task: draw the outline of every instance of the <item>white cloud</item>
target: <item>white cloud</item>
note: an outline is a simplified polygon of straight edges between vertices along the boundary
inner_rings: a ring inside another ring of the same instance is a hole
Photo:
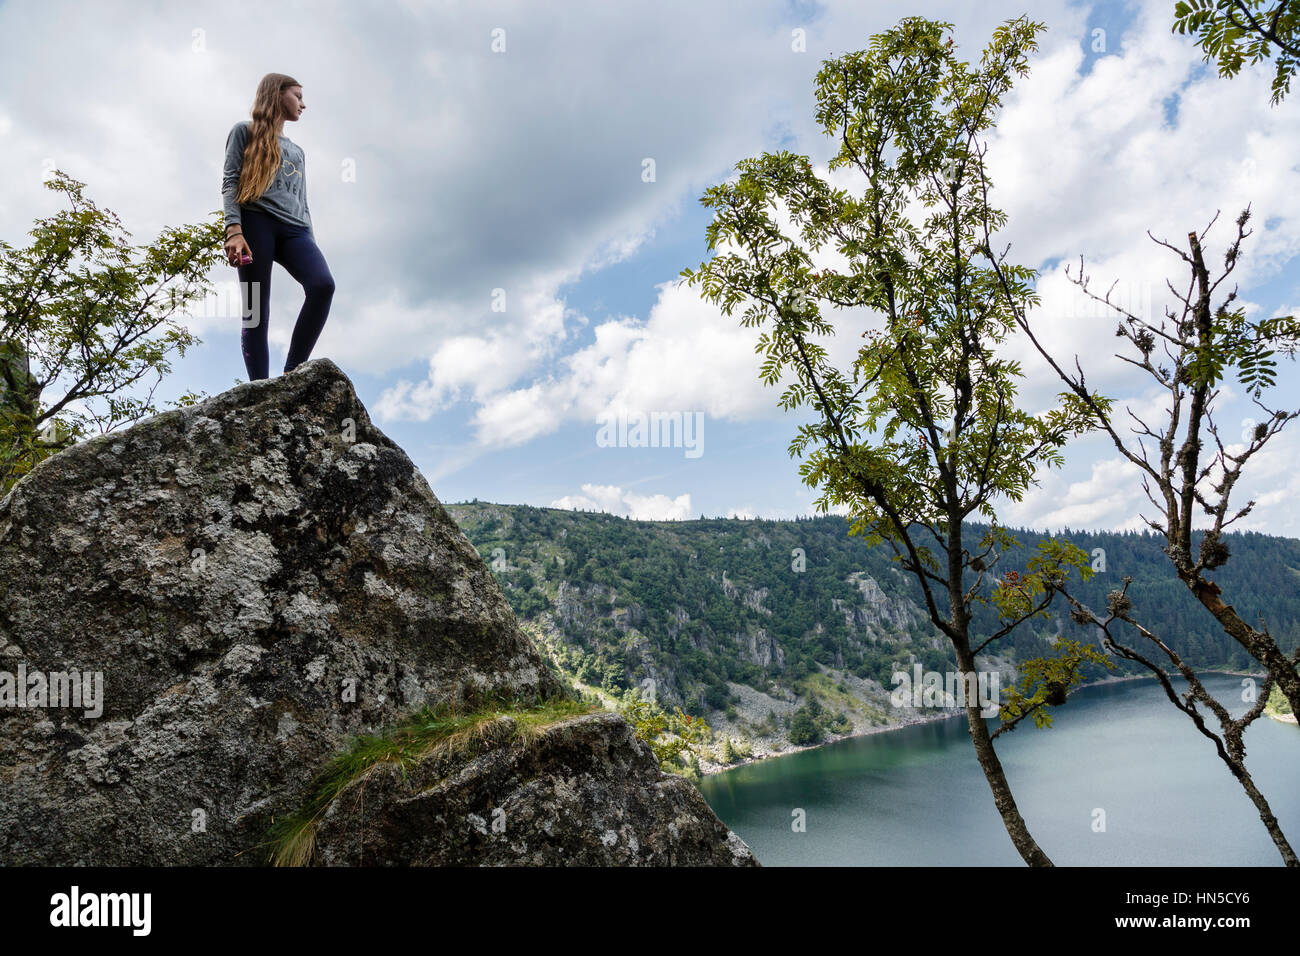
[[[1084,55],[1073,37],[1044,49],[1008,100],[989,148],[994,203],[1006,209],[1013,258],[1031,265],[1056,258],[1061,262],[1042,276],[1038,289],[1043,302],[1032,318],[1046,348],[1069,368],[1078,354],[1091,384],[1106,390],[1145,387],[1140,373],[1114,359],[1118,315],[1088,300],[1063,276],[1066,265],[1076,274],[1081,253],[1095,293],[1104,294],[1113,281],[1119,298],[1142,313],[1159,318],[1175,301],[1164,280],[1184,290],[1189,272],[1177,255],[1153,242],[1146,231],[1186,251],[1186,233],[1201,229],[1221,210],[1208,244],[1207,262],[1218,268],[1237,213],[1251,202],[1255,234],[1246,240],[1234,278],[1244,289],[1275,276],[1288,259],[1300,252],[1300,188],[1295,158],[1300,149],[1300,116],[1295,109],[1270,109],[1267,71],[1251,67],[1229,82],[1207,67],[1191,79],[1202,58],[1189,39],[1170,32],[1168,4],[1152,3],[1141,6],[1117,53],[1096,58],[1088,76],[1077,74]],[[1017,338],[1007,351],[1023,362],[1033,403],[1042,403],[1059,389],[1055,376],[1028,342]],[[1172,125],[1166,120],[1164,103],[1177,96],[1177,117]]]
[[[1067,461],[1093,459],[1087,479],[1072,480],[1069,474],[1056,470],[1039,472],[1040,485],[1029,490],[1021,503],[1004,503],[999,513],[1002,521],[1015,526],[1058,529],[1067,526],[1078,529],[1148,530],[1142,514],[1162,522],[1163,515],[1144,494],[1140,469],[1122,457],[1100,457],[1115,449],[1107,438],[1095,435],[1078,441],[1066,451]],[[1250,459],[1232,492],[1227,516],[1231,517],[1252,500],[1256,503],[1250,514],[1229,526],[1229,530],[1300,536],[1300,512],[1293,506],[1300,497],[1300,473],[1294,465],[1300,458],[1300,429],[1289,424]],[[1240,422],[1220,417],[1220,435],[1229,454],[1238,454],[1246,448],[1243,438],[1254,430],[1255,418]],[[1207,528],[1212,520],[1198,505],[1193,512],[1193,527]],[[1200,484],[1208,495],[1222,473],[1216,465]],[[1147,445],[1152,463],[1158,468],[1156,444],[1148,439]],[[1207,464],[1217,450],[1210,438],[1202,464]]]
[[[664,494],[650,495],[638,495],[617,486],[583,483],[582,494],[565,496],[551,502],[551,507],[568,509],[595,510],[639,520],[685,520],[693,517],[690,494],[683,494],[674,498]]]
[[[102,43],[134,9],[123,1],[79,5],[73,18],[58,4],[0,4],[0,228],[9,242],[56,204],[40,184],[47,158],[88,184],[88,193],[146,242],[163,225],[199,221],[217,207],[222,145],[231,123],[246,116],[257,78],[291,49],[309,112],[287,131],[308,151],[315,229],[339,287],[316,353],[385,380],[375,418],[427,422],[439,411],[465,411],[473,437],[431,466],[445,471],[471,464],[483,451],[522,445],[574,423],[591,423],[613,409],[705,412],[708,424],[768,420],[790,427],[776,403],[784,387],[760,384],[755,330],[699,299],[698,289],[674,284],[679,263],[668,265],[648,313],[593,321],[570,306],[568,290],[612,265],[652,254],[655,241],[682,243],[682,212],[745,157],[780,148],[812,156],[815,168],[837,186],[861,187],[850,168],[828,174],[824,160],[838,145],[816,124],[813,79],[820,60],[859,46],[901,14],[887,4],[825,3],[809,14],[782,3],[746,5],[744,17],[726,4],[574,4],[563,25],[535,5],[463,5],[434,13],[425,5],[316,5],[306,21],[291,6],[234,2],[215,19],[179,5],[161,9],[122,42]],[[1222,209],[1212,256],[1218,257],[1236,211],[1252,201],[1256,228],[1236,277],[1262,311],[1272,305],[1250,287],[1275,278],[1300,248],[1300,111],[1268,107],[1268,70],[1250,67],[1232,81],[1215,76],[1188,38],[1171,33],[1168,0],[1149,0],[1119,41],[1081,77],[1090,6],[1060,2],[1035,5],[1034,16],[1049,23],[1029,77],[1018,82],[989,147],[997,203],[1007,210],[1014,258],[1032,265],[1083,255],[1099,289],[1118,279],[1131,300],[1159,314],[1169,299],[1163,280],[1184,274],[1180,261],[1145,237],[1147,229],[1176,243]],[[1079,353],[1094,386],[1156,411],[1141,375],[1115,359],[1114,318],[1079,298],[1059,269],[1046,269],[1037,321],[1049,349],[1067,361]],[[1136,501],[1107,489],[1121,480],[1104,442],[1073,445],[1068,472],[1050,474],[1017,511],[1035,521],[1131,521]],[[997,22],[1023,11],[1009,0],[974,5],[918,0],[906,12],[952,20],[961,53],[974,60]],[[1281,459],[1260,457],[1260,504],[1250,520],[1285,527],[1296,481]],[[1021,393],[1030,407],[1043,408],[1061,387],[1036,352],[1018,342],[1010,348],[1030,376]],[[302,294],[286,273],[274,273],[272,345],[286,346]],[[828,312],[841,332],[827,343],[836,366],[848,367],[868,317]],[[228,328],[233,310],[216,308],[194,317],[195,331]],[[635,506],[618,486],[610,492],[572,496],[626,510]],[[686,496],[657,495],[634,507],[671,512]],[[505,27],[509,52],[493,55],[488,42],[493,26]],[[790,51],[791,29],[807,28],[808,53]],[[815,253],[815,266],[844,267],[832,249]],[[657,182],[640,179],[646,157],[656,160]],[[1176,94],[1179,115],[1167,123],[1164,103]],[[497,289],[507,292],[507,311],[491,310]],[[776,221],[788,235],[796,232],[780,209]],[[230,372],[244,374],[233,349]]]
[[[1138,514],[1145,513],[1155,518],[1142,491],[1137,467],[1124,458],[1114,457],[1092,463],[1090,476],[1086,480],[1070,481],[1058,471],[1040,475],[1041,486],[1021,502],[1008,504],[999,513],[1004,524],[1018,527],[1051,528],[1138,530],[1147,527]]]
[[[1246,530],[1300,537],[1300,511],[1295,505],[1300,499],[1300,470],[1295,466],[1300,459],[1300,429],[1295,421],[1290,421],[1279,434],[1274,437],[1248,461],[1242,477],[1233,490],[1229,515],[1234,514],[1252,500],[1256,503],[1249,515],[1232,525],[1230,530]],[[1237,453],[1245,447],[1241,442],[1228,447]]]
[[[658,297],[644,322],[630,316],[603,322],[593,328],[594,342],[562,357],[560,373],[521,388],[493,390],[521,372],[530,362],[516,350],[513,363],[492,367],[490,357],[511,354],[479,340],[461,337],[444,344],[434,356],[428,381],[417,386],[402,379],[381,399],[383,414],[427,420],[430,411],[448,402],[455,389],[484,368],[491,368],[492,375],[476,379],[473,398],[481,405],[472,417],[478,440],[485,448],[521,444],[557,429],[566,421],[596,422],[623,409],[632,412],[701,412],[713,420],[784,419],[777,400],[792,377],[787,371],[775,386],[765,386],[759,376],[764,357],[754,351],[761,329],[741,327],[742,304],[730,316],[700,295],[700,286],[673,279],[658,285]],[[874,322],[862,309],[839,310],[823,305],[823,317],[836,327],[838,335],[811,337],[828,350],[830,362],[847,369],[860,344],[858,333]],[[813,268],[845,269],[848,261],[829,245],[812,253]],[[798,234],[782,202],[772,216],[785,235]],[[853,175],[820,167],[817,174],[840,187]],[[563,328],[555,322],[546,331],[558,334]],[[723,242],[717,251],[721,255],[733,247]],[[537,341],[555,341],[539,335]]]
[[[773,417],[779,391],[763,387],[758,374],[762,359],[753,352],[757,331],[741,328],[737,318],[724,316],[715,306],[701,300],[694,289],[670,282],[659,285],[659,297],[644,323],[628,317],[601,323],[593,329],[594,342],[562,358],[560,374],[527,386],[484,396],[473,420],[479,441],[485,446],[519,444],[554,430],[567,420],[595,423],[622,410],[631,413],[669,412],[704,413],[705,420]]]

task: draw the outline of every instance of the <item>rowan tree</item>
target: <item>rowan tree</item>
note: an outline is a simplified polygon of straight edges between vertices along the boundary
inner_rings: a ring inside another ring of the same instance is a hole
[[[36,222],[27,248],[16,248],[0,240],[0,496],[42,459],[94,433],[105,433],[159,412],[152,394],[170,368],[170,354],[181,355],[199,339],[172,317],[208,291],[207,273],[223,261],[221,227],[214,221],[169,228],[149,245],[134,247],[114,212],[100,209],[82,194],[84,185],[56,169],[44,186],[67,195],[71,208]],[[171,404],[190,405],[203,395],[188,391]],[[144,397],[130,392],[138,383],[154,378]]]
[[[983,139],[993,126],[1003,97],[1026,71],[1041,25],[1021,16],[999,26],[975,65],[959,60],[949,24],[910,16],[871,40],[868,49],[825,62],[817,77],[818,122],[840,145],[829,167],[856,169],[861,192],[834,187],[816,175],[808,158],[783,151],[740,161],[738,179],[707,189],[700,202],[716,211],[707,231],[708,248],[735,247],[681,274],[727,314],[746,301],[741,325],[767,328],[758,338],[764,384],[776,385],[787,371],[794,377],[779,402],[787,410],[810,406],[816,420],[799,428],[789,454],[806,456],[799,470],[805,483],[822,491],[817,508],[845,507],[852,520],[851,532],[891,546],[895,559],[917,579],[930,621],[951,643],[964,686],[974,686],[978,655],[1045,610],[1072,569],[1090,575],[1088,556],[1065,541],[1051,541],[1012,578],[996,567],[1015,542],[997,522],[996,503],[1020,500],[1040,468],[1061,464],[1060,447],[1087,426],[1086,409],[1072,394],[1044,414],[1031,415],[1017,404],[1018,364],[998,355],[998,345],[1015,328],[1011,299],[1032,300],[1032,269],[1009,266],[1010,287],[981,262],[982,223],[1006,219],[973,184],[986,181]],[[1007,832],[1026,863],[1052,865],[1019,813],[979,704],[968,694],[965,708],[972,742]],[[1003,708],[1005,730],[1032,714],[1040,725],[1080,677],[1082,665],[1106,660],[1095,648],[1058,640],[1055,659],[1029,671],[1045,677],[1039,685],[1018,690],[1013,713]],[[837,368],[817,338],[851,330],[861,341],[850,369]],[[990,635],[971,634],[972,607],[977,601],[995,604],[1002,624]],[[844,269],[814,269],[811,254],[829,244],[848,262]],[[768,211],[782,202],[800,235],[785,236]],[[992,527],[976,541],[967,539],[965,523],[981,518]]]
[[[1193,35],[1207,62],[1215,61],[1220,76],[1235,77],[1244,65],[1273,59],[1275,68],[1272,83],[1272,104],[1277,106],[1289,91],[1290,83],[1300,59],[1300,3],[1295,0],[1179,0],[1175,7],[1174,32]]]
[[[1041,322],[1018,310],[1016,323],[1122,456],[1137,468],[1145,495],[1154,511],[1141,517],[1165,542],[1163,549],[1177,577],[1218,624],[1264,668],[1268,675],[1254,706],[1236,718],[1208,690],[1159,625],[1144,617],[1128,593],[1128,581],[1109,595],[1107,613],[1095,612],[1066,592],[1075,621],[1100,629],[1105,648],[1143,666],[1157,678],[1169,699],[1205,735],[1253,803],[1287,866],[1300,864],[1267,801],[1246,768],[1243,733],[1262,712],[1275,685],[1294,709],[1300,705],[1300,648],[1288,656],[1263,619],[1253,625],[1227,601],[1214,577],[1232,556],[1226,530],[1252,512],[1255,500],[1234,506],[1232,496],[1247,466],[1300,412],[1275,406],[1269,397],[1276,385],[1278,356],[1294,356],[1300,337],[1300,324],[1293,315],[1252,319],[1227,283],[1242,259],[1242,243],[1251,235],[1249,207],[1238,216],[1220,268],[1212,268],[1206,257],[1205,240],[1219,214],[1202,230],[1188,232],[1185,248],[1147,234],[1180,259],[1187,271],[1181,284],[1165,280],[1174,302],[1159,318],[1138,313],[1112,299],[1113,286],[1104,293],[1094,292],[1081,260],[1077,273],[1066,275],[1090,298],[1113,310],[1119,320],[1115,331],[1127,354],[1116,355],[1165,393],[1159,413],[1139,413],[1128,407],[1117,417],[1113,401],[1091,391],[1078,355],[1070,365],[1042,345]],[[1231,374],[1261,415],[1241,430],[1220,431],[1221,386]],[[990,256],[990,268],[1014,283],[1013,271],[1003,269],[1001,256]],[[1133,633],[1146,654],[1122,638],[1126,631]],[[1189,689],[1179,694],[1171,680],[1182,677]]]

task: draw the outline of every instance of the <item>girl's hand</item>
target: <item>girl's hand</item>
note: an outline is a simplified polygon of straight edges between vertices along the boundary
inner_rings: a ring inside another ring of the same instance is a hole
[[[235,266],[240,265],[241,256],[248,256],[251,260],[251,250],[244,238],[242,233],[235,233],[227,238],[224,245],[224,250],[230,265]]]

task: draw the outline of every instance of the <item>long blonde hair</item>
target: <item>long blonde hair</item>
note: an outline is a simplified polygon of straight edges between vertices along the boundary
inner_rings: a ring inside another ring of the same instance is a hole
[[[242,204],[260,197],[271,184],[281,165],[282,158],[278,141],[277,124],[284,115],[282,93],[288,88],[302,84],[286,74],[268,73],[259,82],[254,101],[249,139],[244,151],[236,202]]]

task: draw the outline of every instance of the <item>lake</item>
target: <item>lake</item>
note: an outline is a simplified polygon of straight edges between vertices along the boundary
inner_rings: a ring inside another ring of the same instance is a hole
[[[1254,807],[1208,740],[1169,701],[1153,678],[1082,688],[1054,712],[1054,727],[1037,730],[1029,720],[994,743],[1030,832],[1056,864],[1090,866],[1171,865],[1283,865]],[[719,817],[748,843],[763,865],[882,865],[901,866],[1023,865],[997,813],[962,717],[861,737],[750,764],[703,778],[700,789]],[[1245,733],[1246,764],[1293,846],[1300,849],[1300,727],[1261,716]],[[1236,718],[1242,713],[1240,677],[1208,674],[1202,681]],[[803,810],[806,832],[793,831],[796,810]]]

